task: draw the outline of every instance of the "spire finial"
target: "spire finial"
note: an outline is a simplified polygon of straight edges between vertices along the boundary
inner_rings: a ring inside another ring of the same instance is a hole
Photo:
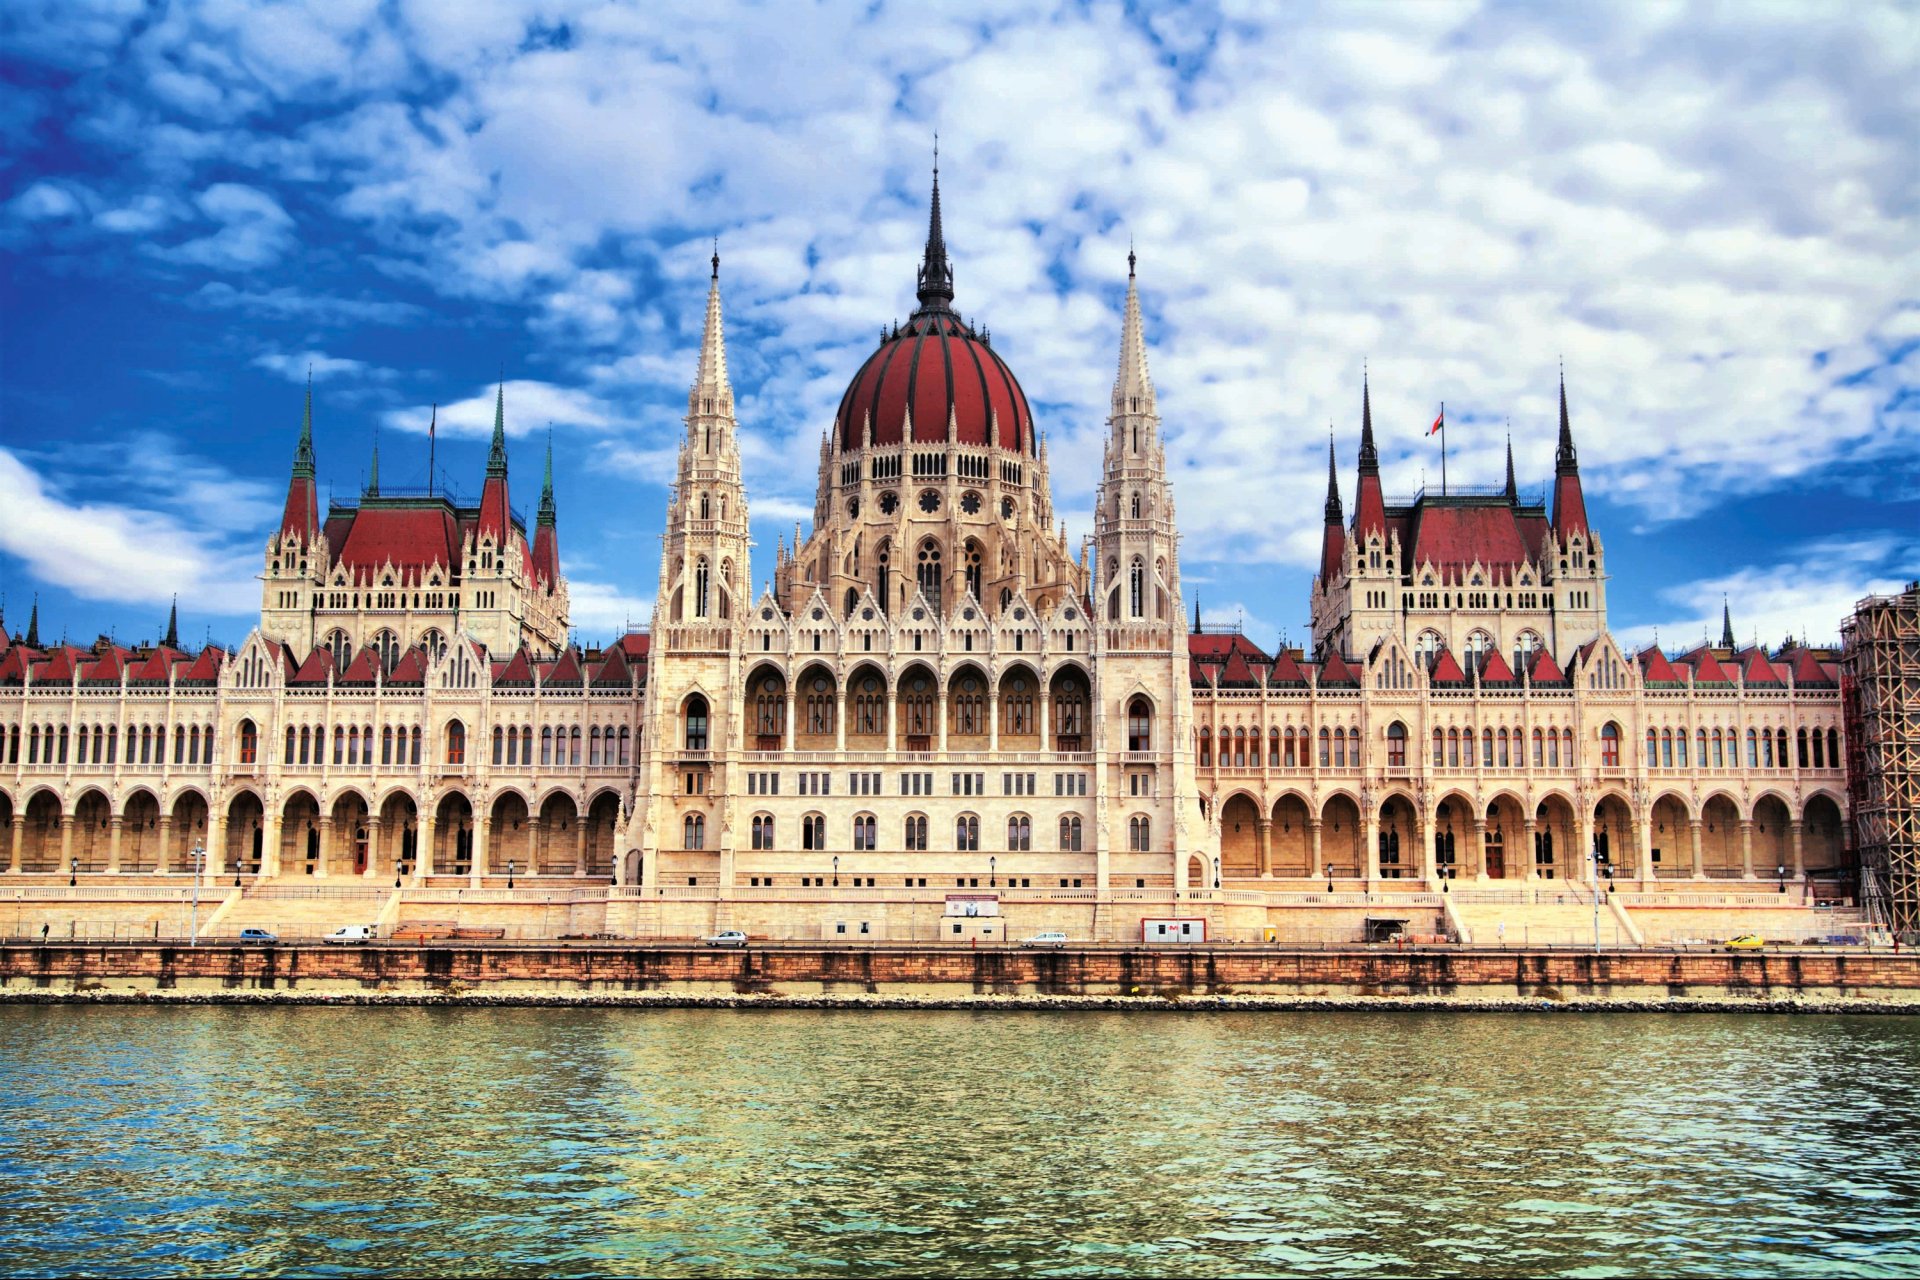
[[[179,648],[177,625],[177,592],[172,599],[165,638],[162,642],[167,648]]]
[[[1136,258],[1134,239],[1130,232],[1129,239],[1129,252],[1128,256],[1129,272],[1129,278],[1131,279],[1135,276]]]
[[[537,517],[537,525],[550,526],[557,524],[553,485],[552,425],[550,421],[547,436],[544,477]]]
[[[1343,509],[1338,484],[1333,423],[1329,422],[1329,468],[1328,491],[1325,506],[1325,520],[1328,525],[1340,525],[1343,521]]]
[[[38,598],[36,592],[31,606],[28,627],[23,641],[27,647],[36,649],[40,648],[40,642],[38,628]]]
[[[718,251],[717,234],[713,239],[713,251],[711,259],[711,279],[717,282],[720,261]]]
[[[718,411],[722,401],[730,401],[731,391],[726,359],[722,308],[718,279],[717,236],[710,283],[699,363],[693,395],[696,400],[713,400]]]
[[[1721,641],[1721,647],[1731,649],[1736,648],[1736,643],[1732,629],[1730,615],[1730,605],[1727,594],[1723,593],[1723,631]]]
[[[1148,366],[1135,268],[1135,256],[1129,249],[1129,275],[1124,307],[1122,339],[1117,376],[1113,394],[1113,414],[1116,419],[1124,414],[1155,413],[1155,394]]]
[[[937,133],[934,164],[928,236],[922,265],[919,270],[917,292],[922,311],[950,311],[953,297],[953,273],[948,260],[944,238],[939,185]]]
[[[1577,456],[1571,432],[1565,385],[1564,364],[1562,360],[1559,378],[1559,433],[1556,460],[1556,471],[1560,474],[1577,473]]]
[[[309,367],[302,424],[292,473],[297,477],[313,478],[315,472],[315,466],[312,439],[312,373]]]
[[[506,445],[504,423],[504,370],[502,370],[497,392],[495,421],[487,471],[488,477],[505,476],[507,467]]]
[[[1367,362],[1363,359],[1363,421],[1359,460],[1360,474],[1365,475],[1378,475],[1378,460],[1371,418],[1370,391],[1370,373]]]
[[[1510,503],[1517,502],[1517,487],[1511,443],[1511,431],[1509,418],[1506,440],[1506,496]]]
[[[367,496],[378,496],[380,491],[379,468],[379,450],[378,429],[377,424],[374,431],[372,452],[367,486],[365,491]]]

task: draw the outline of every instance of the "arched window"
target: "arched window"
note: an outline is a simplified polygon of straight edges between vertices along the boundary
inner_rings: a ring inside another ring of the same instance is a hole
[[[1785,769],[1790,767],[1788,752],[1788,736],[1785,728],[1780,728],[1776,731],[1775,738],[1776,753],[1774,757],[1778,768]]]
[[[704,849],[705,818],[700,814],[690,814],[685,817],[683,824],[683,849],[693,851]]]
[[[1449,767],[1458,767],[1460,763],[1459,740],[1459,734],[1457,728],[1448,728],[1447,733],[1448,756],[1447,763]]]
[[[904,825],[904,848],[908,851],[925,852],[928,847],[928,820],[924,814],[911,814],[906,817]]]
[[[1031,850],[1031,820],[1027,815],[1015,814],[1008,819],[1007,832],[1007,849],[1011,852],[1025,852]]]
[[[1417,636],[1413,646],[1414,653],[1421,661],[1423,666],[1430,666],[1433,659],[1443,646],[1440,634],[1436,630],[1429,629],[1423,631]]]
[[[694,694],[684,703],[685,745],[689,751],[706,751],[709,745],[708,703],[703,695]]]
[[[1842,767],[1843,762],[1839,750],[1839,737],[1837,728],[1831,728],[1827,731],[1828,751],[1828,767],[1836,769]]]
[[[462,765],[465,761],[466,736],[464,726],[459,720],[449,721],[446,730],[446,745],[445,762],[450,765]]]
[[[1650,727],[1646,732],[1646,761],[1649,767],[1658,767],[1659,762],[1658,749],[1658,731]]]
[[[623,766],[631,765],[631,733],[629,728],[624,726],[619,729],[618,740],[618,763]]]
[[[422,761],[422,752],[423,738],[422,729],[418,726],[413,726],[410,731],[410,764],[419,765]]]
[[[977,852],[979,848],[979,818],[972,814],[962,814],[956,818],[956,850],[963,852]]]
[[[352,653],[350,640],[346,632],[336,628],[325,637],[324,646],[330,654],[336,673],[344,672],[350,662]]]
[[[1543,746],[1543,735],[1541,730],[1537,728],[1532,731],[1532,767],[1537,769],[1544,767]]]
[[[1144,697],[1136,697],[1130,703],[1128,709],[1128,751],[1152,751],[1152,716],[1150,704]]]
[[[755,814],[751,820],[751,846],[753,850],[772,850],[775,846],[775,818],[769,814]]]
[[[943,584],[942,551],[940,545],[934,539],[926,539],[921,543],[917,556],[916,579],[919,590],[930,607],[938,614],[942,609],[942,588]]]
[[[861,813],[854,816],[852,827],[853,837],[853,850],[860,852],[873,851],[877,846],[877,819],[872,813]]]
[[[1614,768],[1620,766],[1620,730],[1617,724],[1608,721],[1601,729],[1602,757],[1602,767]]]
[[[1074,814],[1061,817],[1059,825],[1059,850],[1067,852],[1080,852],[1082,848],[1082,819]]]
[[[1199,734],[1198,744],[1199,766],[1204,767],[1211,767],[1213,754],[1212,749],[1212,730],[1203,727]]]
[[[602,763],[602,737],[600,727],[596,725],[589,728],[588,737],[588,762],[591,767],[599,767]]]
[[[553,756],[553,730],[551,726],[543,726],[541,730],[540,743],[540,763],[544,766],[550,766],[554,763]]]
[[[980,546],[977,542],[970,540],[964,545],[964,562],[966,585],[968,591],[976,601],[984,599],[982,559]]]
[[[710,572],[708,561],[704,556],[696,560],[694,576],[694,615],[702,619],[709,615]]]
[[[436,628],[429,628],[421,637],[421,647],[434,662],[445,658],[448,650],[448,642],[444,634]]]
[[[1131,518],[1138,519],[1142,517],[1142,496],[1140,492],[1134,491],[1131,496]]]
[[[1009,736],[1026,736],[1035,732],[1034,715],[1034,691],[1031,683],[1025,675],[1015,674],[1004,686],[1000,700],[1002,733]]]
[[[257,763],[258,747],[258,738],[256,726],[252,720],[248,719],[240,722],[238,737],[238,762],[244,765],[252,765]]]
[[[494,766],[502,766],[505,762],[505,733],[502,727],[494,726],[491,736],[492,748],[491,761]]]
[[[822,814],[811,813],[802,817],[802,849],[810,851],[818,851],[826,848],[825,819]]]
[[[1407,730],[1403,723],[1396,721],[1387,727],[1388,761],[1389,768],[1403,768],[1407,765],[1406,754]]]
[[[1437,768],[1444,767],[1446,762],[1445,755],[1445,735],[1441,729],[1436,728],[1432,730],[1432,765]],[[1325,730],[1321,733],[1324,741]]]
[[[397,665],[401,652],[397,635],[390,630],[383,629],[374,636],[372,645],[378,656],[383,673],[390,676]]]
[[[1129,570],[1129,615],[1136,618],[1144,616],[1145,592],[1145,567],[1143,559],[1137,556],[1132,559]]]
[[[1665,769],[1671,769],[1674,765],[1672,734],[1671,729],[1661,729],[1661,767]]]
[[[576,725],[570,727],[568,732],[569,746],[569,759],[567,763],[573,766],[579,766],[582,762],[582,729]]]
[[[1151,852],[1151,819],[1145,815],[1135,815],[1129,819],[1129,850],[1135,852]]]
[[[824,675],[816,673],[809,681],[805,692],[806,708],[806,732],[811,735],[820,736],[835,733],[836,698],[832,682]]]

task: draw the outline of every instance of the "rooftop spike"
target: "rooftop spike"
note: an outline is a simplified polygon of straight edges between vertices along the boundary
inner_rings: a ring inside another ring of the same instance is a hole
[[[170,648],[179,648],[177,624],[177,593],[173,598],[170,608],[169,617],[165,634],[162,644]]]
[[[1511,442],[1510,428],[1506,440],[1506,468],[1505,495],[1510,503],[1517,502],[1517,487]]]
[[[1325,520],[1328,525],[1340,525],[1343,521],[1343,508],[1338,483],[1333,428],[1330,422],[1329,431],[1329,466],[1328,491],[1325,506]]]
[[[1378,475],[1378,459],[1371,418],[1370,393],[1370,375],[1363,364],[1363,417],[1359,461],[1361,475]]]
[[[1113,393],[1113,414],[1117,417],[1124,413],[1154,413],[1155,409],[1155,391],[1149,373],[1135,270],[1135,256],[1130,249],[1128,286],[1125,300],[1118,370]]]
[[[943,231],[938,175],[938,153],[936,136],[929,228],[923,261],[918,273],[917,292],[921,311],[950,311],[954,295],[952,270],[948,260]]]
[[[544,475],[537,519],[538,526],[552,527],[558,522],[553,487],[553,466],[552,433],[550,424],[546,450]]]
[[[716,238],[714,254],[711,260],[712,269],[698,369],[694,393],[695,398],[731,402],[731,391],[726,356],[722,307],[718,280],[719,260]]]
[[[1577,472],[1577,455],[1571,433],[1565,386],[1564,371],[1562,366],[1559,382],[1559,433],[1556,460],[1556,469],[1559,474],[1571,474]]]
[[[1735,648],[1736,644],[1730,618],[1730,605],[1727,597],[1723,592],[1723,629],[1720,646],[1729,649]]]
[[[293,475],[311,479],[315,474],[315,464],[312,437],[312,376],[309,370],[302,425],[293,467]]]
[[[37,593],[36,593],[31,607],[28,627],[23,641],[27,647],[36,649],[40,647],[38,627]]]
[[[507,470],[507,460],[504,421],[504,378],[502,377],[498,387],[496,403],[496,412],[487,470],[488,477],[505,477]]]
[[[372,451],[368,481],[365,492],[366,496],[377,497],[380,491],[379,470],[379,450],[377,428],[376,430]]]

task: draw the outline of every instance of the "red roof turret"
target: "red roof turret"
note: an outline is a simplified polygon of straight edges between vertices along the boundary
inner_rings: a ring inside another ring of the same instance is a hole
[[[1384,537],[1386,532],[1386,517],[1371,417],[1370,396],[1370,380],[1363,374],[1363,417],[1354,531],[1357,539],[1363,540],[1376,531]]]
[[[1588,534],[1587,516],[1570,425],[1563,374],[1559,391],[1559,439],[1556,457],[1556,477],[1554,491],[1553,526],[1557,537],[1563,540],[1575,533]]]
[[[319,529],[319,515],[315,482],[315,471],[311,421],[312,397],[310,376],[307,392],[300,437],[298,442],[279,534],[283,539],[292,538],[306,544],[314,542]]]
[[[503,549],[509,545],[511,534],[511,514],[509,500],[504,422],[504,381],[497,391],[495,424],[487,469],[481,497],[476,535],[482,537],[491,535],[497,547]]]
[[[1436,655],[1430,669],[1430,678],[1433,684],[1459,685],[1467,682],[1466,676],[1460,665],[1449,649],[1443,647]]]

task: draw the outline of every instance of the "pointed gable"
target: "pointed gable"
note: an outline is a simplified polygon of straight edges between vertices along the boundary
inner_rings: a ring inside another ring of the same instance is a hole
[[[1480,683],[1491,685],[1510,685],[1517,681],[1510,666],[1497,649],[1488,649],[1483,656],[1480,671]]]
[[[1779,685],[1783,683],[1782,676],[1768,658],[1764,650],[1756,647],[1744,655],[1744,663],[1742,673],[1743,682],[1748,685]]]
[[[346,671],[337,683],[359,685],[371,685],[377,682],[379,670],[379,660],[377,652],[370,646],[361,649],[350,662]]]
[[[548,685],[582,685],[584,681],[583,671],[578,650],[570,646],[562,651],[559,657],[547,670],[543,682]]]
[[[627,687],[631,682],[630,668],[618,646],[607,650],[605,659],[594,676],[592,683],[597,687]]]
[[[1307,683],[1306,674],[1292,650],[1282,649],[1273,664],[1268,678],[1269,686],[1300,687]]]
[[[78,668],[81,652],[69,646],[62,645],[50,650],[44,660],[36,665],[34,675],[35,683],[71,682]]]
[[[1537,685],[1565,684],[1567,680],[1565,674],[1549,650],[1543,648],[1538,650],[1532,667],[1529,673],[1530,683]]]
[[[33,651],[23,646],[11,646],[0,658],[0,683],[9,684],[24,684],[28,676]]]
[[[187,661],[186,655],[174,648],[164,645],[156,647],[150,654],[129,664],[129,680],[147,684],[165,684],[175,667]]]
[[[1703,645],[1684,656],[1682,660],[1692,667],[1695,684],[1732,684],[1733,674],[1719,661],[1710,648]]]
[[[1319,685],[1348,685],[1357,686],[1359,682],[1358,674],[1345,658],[1336,650],[1325,655],[1320,663],[1318,681]]]
[[[1655,646],[1651,646],[1639,654],[1636,659],[1640,667],[1644,681],[1653,685],[1677,685],[1682,683],[1682,678],[1661,650]]]
[[[385,683],[396,685],[419,685],[424,684],[428,663],[427,655],[421,646],[414,646],[403,653]]]
[[[1794,651],[1789,667],[1794,684],[1799,687],[1831,687],[1833,683],[1832,677],[1810,649],[1801,648]]]
[[[291,684],[309,686],[325,686],[333,670],[333,661],[332,654],[324,648],[315,648],[302,662],[290,680]]]
[[[533,664],[528,649],[523,645],[507,662],[498,665],[493,674],[493,682],[495,686],[531,686],[534,682],[534,673]]]
[[[226,656],[224,651],[215,646],[209,645],[197,656],[180,680],[186,682],[211,685],[217,682]]]
[[[127,651],[110,645],[103,648],[94,661],[81,665],[81,677],[83,681],[93,683],[118,683],[126,666]]]
[[[1449,649],[1442,647],[1435,656],[1430,671],[1430,679],[1434,684],[1459,685],[1467,683],[1466,676],[1460,665]]]

